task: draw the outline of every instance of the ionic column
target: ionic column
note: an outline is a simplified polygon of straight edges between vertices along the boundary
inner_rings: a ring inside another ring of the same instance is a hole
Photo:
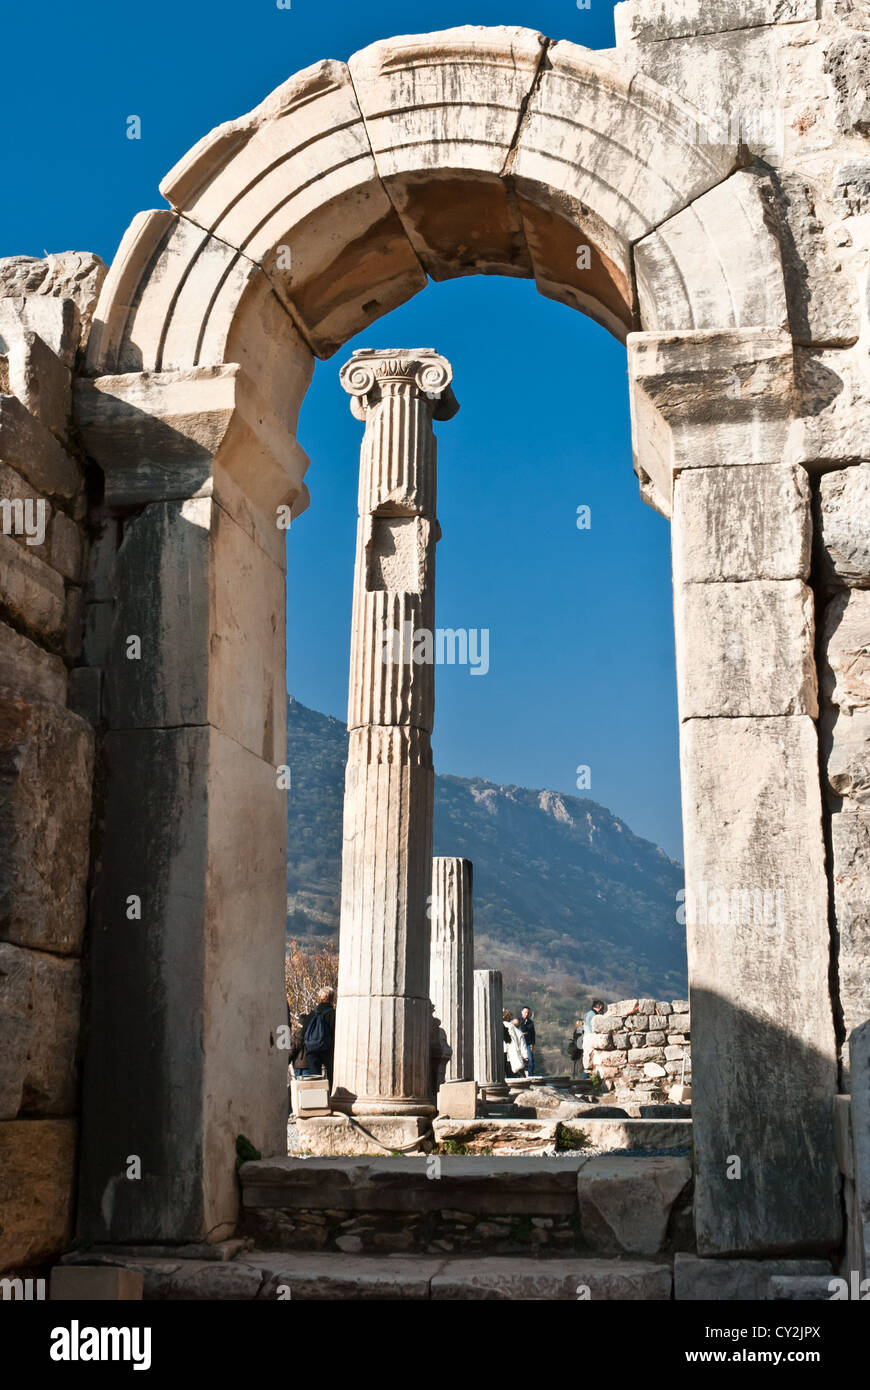
[[[361,455],[349,688],[349,743],[345,790],[340,955],[333,1105],[356,1114],[434,1115],[428,1075],[432,1011],[429,995],[430,932],[427,905],[431,881],[434,780],[430,740],[434,714],[435,545],[440,534],[436,517],[436,442],[431,421],[451,418],[458,408],[450,386],[453,372],[448,362],[430,349],[356,352],[340,375],[355,417],[366,423]]]
[[[491,1093],[506,1092],[502,1013],[503,1009],[503,992],[501,971],[479,969],[473,972],[474,982],[474,1078],[482,1088]]]
[[[474,1074],[473,910],[472,906],[473,864],[467,859],[436,856],[432,862],[431,948],[430,955],[430,991],[436,1015],[440,1018],[453,1053],[447,1067],[446,1080],[472,1080]]]

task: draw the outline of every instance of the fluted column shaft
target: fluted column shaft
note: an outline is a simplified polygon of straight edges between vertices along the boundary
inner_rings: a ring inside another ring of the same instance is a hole
[[[431,1005],[429,998],[430,933],[427,906],[431,883],[434,782],[430,738],[434,716],[434,665],[414,660],[414,631],[434,632],[436,516],[436,445],[432,418],[449,418],[458,407],[450,389],[451,365],[429,349],[356,353],[340,374],[356,417],[366,424],[361,454],[348,707],[349,746],[345,789],[339,977],[333,1105],[354,1114],[434,1114],[430,1088]]]
[[[479,969],[474,971],[474,1078],[483,1089],[505,1088],[505,1069],[503,1039],[503,997],[502,974],[496,970]]]
[[[446,1080],[474,1080],[473,911],[472,907],[473,865],[468,859],[436,856],[432,862],[431,940],[430,959],[430,993],[436,1015],[440,1018],[453,1053],[446,1070]]]

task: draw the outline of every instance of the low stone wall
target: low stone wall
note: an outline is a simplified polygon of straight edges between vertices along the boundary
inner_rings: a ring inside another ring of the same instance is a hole
[[[243,1213],[238,1234],[252,1238],[260,1249],[340,1251],[346,1254],[404,1253],[437,1254],[644,1256],[693,1249],[691,1161],[685,1156],[659,1156],[558,1154],[542,1158],[430,1156],[423,1157],[365,1158],[295,1158],[255,1161],[242,1166]]]
[[[665,1092],[685,1075],[686,1084],[691,1082],[691,1059],[689,1002],[682,1000],[668,1002],[648,999],[630,999],[611,1004],[606,1013],[595,1018],[593,1028],[596,1041],[590,1056],[590,1068],[599,1075],[609,1090],[628,1091],[650,1094]]]
[[[0,886],[0,1270],[37,1265],[64,1247],[71,1234],[77,1123],[77,1069],[95,735],[81,708],[81,659],[89,583],[86,473],[71,419],[71,382],[106,266],[96,256],[67,253],[42,260],[18,256],[0,262]]]

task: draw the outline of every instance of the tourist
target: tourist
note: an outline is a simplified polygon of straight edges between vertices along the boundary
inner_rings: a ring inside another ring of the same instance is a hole
[[[587,1011],[584,1021],[583,1046],[583,1062],[584,1072],[589,1070],[591,1052],[595,1044],[595,1035],[593,1031],[593,1022],[596,1016],[604,1013],[606,1007],[603,1001],[597,999],[592,1002],[591,1008]]]
[[[448,1041],[446,1031],[443,1027],[439,1018],[435,1016],[433,1012],[430,1053],[430,1084],[431,1094],[437,1099],[439,1088],[444,1083],[448,1064],[453,1055],[453,1051]]]
[[[576,1019],[575,1026],[571,1041],[568,1046],[568,1055],[572,1062],[572,1076],[576,1076],[577,1064],[582,1058],[583,1052],[584,1023],[582,1019]]]
[[[503,1027],[506,1076],[527,1076],[529,1059],[528,1047],[524,1037],[518,1026],[518,1020],[513,1019],[509,1010],[503,1009]]]
[[[536,1040],[535,1026],[529,1006],[522,1006],[521,1015],[517,1024],[526,1041],[529,1057],[528,1075],[535,1074],[534,1051]]]
[[[302,1075],[322,1075],[325,1071],[331,1091],[332,1086],[335,1026],[335,990],[324,986],[319,992],[317,997],[318,1001],[305,1026],[303,1037],[306,1059],[306,1069]]]

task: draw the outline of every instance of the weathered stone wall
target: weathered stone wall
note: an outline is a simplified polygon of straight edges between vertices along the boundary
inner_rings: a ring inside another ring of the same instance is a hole
[[[595,1040],[590,1057],[590,1069],[597,1072],[609,1089],[647,1093],[665,1091],[684,1077],[688,1085],[691,1081],[690,1013],[688,1001],[657,1001],[650,999],[632,999],[612,1003],[604,1014],[597,1016],[592,1023]]]
[[[62,1248],[71,1234],[76,1141],[77,1071],[94,753],[94,732],[75,710],[87,580],[86,478],[71,424],[71,381],[106,267],[95,256],[70,253],[43,261],[19,256],[0,263],[0,971],[0,1268],[33,1265]]]

